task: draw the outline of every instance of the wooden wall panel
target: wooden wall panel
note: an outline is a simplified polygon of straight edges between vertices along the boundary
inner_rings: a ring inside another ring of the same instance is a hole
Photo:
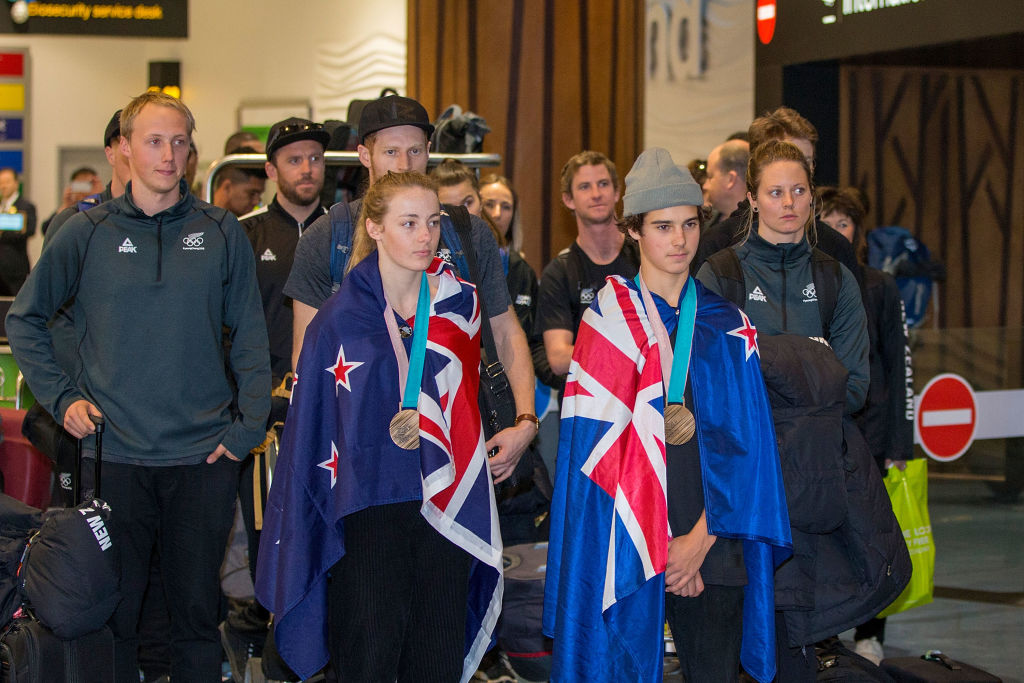
[[[948,281],[939,288],[939,327],[1021,327],[1024,323],[1024,134],[1024,72],[983,69],[907,68],[846,66],[841,68],[841,183],[859,186],[872,202],[872,217],[874,225],[903,225],[916,235],[948,269]]]
[[[570,156],[586,148],[608,153],[624,176],[643,147],[643,4],[621,0],[574,2],[564,0],[409,0],[408,94],[420,100],[433,117],[453,102],[484,116],[493,131],[485,138],[484,151],[503,155],[503,165],[495,170],[508,176],[519,193],[526,257],[539,273],[548,260],[575,237],[575,221],[562,204],[557,186],[561,167]]]

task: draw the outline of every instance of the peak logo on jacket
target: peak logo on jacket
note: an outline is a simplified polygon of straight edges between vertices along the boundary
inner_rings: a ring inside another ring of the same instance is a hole
[[[749,293],[748,300],[761,302],[763,303],[767,303],[767,299],[766,296],[760,288],[759,286],[755,286],[755,288]]]
[[[204,238],[204,232],[195,232],[187,235],[182,239],[183,245],[183,250],[206,250],[203,246]]]
[[[118,253],[137,253],[137,247],[132,243],[130,239],[126,237],[118,249]]]

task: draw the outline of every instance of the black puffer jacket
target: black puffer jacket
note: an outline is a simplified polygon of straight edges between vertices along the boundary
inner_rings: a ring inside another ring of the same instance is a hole
[[[785,613],[791,647],[810,644],[857,625],[874,616],[897,597],[910,579],[911,567],[906,545],[886,492],[863,437],[850,419],[843,419],[847,372],[825,344],[794,335],[759,337],[762,370],[772,405],[793,536],[794,556],[776,571],[776,609]]]

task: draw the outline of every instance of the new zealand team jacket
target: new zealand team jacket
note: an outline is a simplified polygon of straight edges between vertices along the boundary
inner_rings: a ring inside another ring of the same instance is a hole
[[[146,465],[198,464],[221,443],[238,458],[263,440],[270,399],[270,378],[267,334],[255,276],[252,251],[235,217],[194,197],[182,182],[179,203],[151,217],[131,202],[131,184],[123,196],[70,218],[43,253],[7,317],[7,329],[14,354],[35,396],[60,423],[70,404],[84,398],[95,404],[106,417],[105,460]],[[74,332],[82,362],[77,377],[70,377],[57,365],[47,321],[73,296]],[[237,385],[237,417],[232,416],[232,382]]]

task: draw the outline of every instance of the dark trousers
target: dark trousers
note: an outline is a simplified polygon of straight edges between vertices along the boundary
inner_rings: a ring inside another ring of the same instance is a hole
[[[817,680],[817,672],[818,662],[814,644],[798,647],[792,647],[788,645],[788,631],[785,621],[785,612],[775,611],[776,633],[777,673],[775,680],[779,683],[811,683]]]
[[[740,668],[740,652],[742,633],[743,587],[706,585],[704,590],[698,597],[682,597],[667,593],[665,603],[667,620],[671,629],[676,650],[685,681],[714,681],[724,683],[732,683],[738,680]]]
[[[171,679],[199,683],[220,683],[222,651],[217,629],[220,591],[219,572],[233,518],[239,464],[222,457],[216,463],[165,467],[151,467],[105,462],[103,468],[102,497],[112,506],[111,533],[121,550],[121,601],[109,623],[114,634],[117,683],[138,683],[138,627],[141,607],[150,574],[150,558],[159,542],[160,570],[170,618]],[[92,488],[92,466],[82,467],[86,488]]]
[[[856,628],[854,637],[855,641],[874,637],[878,640],[880,644],[884,644],[884,638],[886,618],[878,618],[876,617],[860,625]]]
[[[420,515],[420,501],[370,507],[344,517],[346,555],[333,567],[328,589],[330,657],[340,681],[446,683],[460,680],[463,666],[468,585],[471,557],[434,530]]]

